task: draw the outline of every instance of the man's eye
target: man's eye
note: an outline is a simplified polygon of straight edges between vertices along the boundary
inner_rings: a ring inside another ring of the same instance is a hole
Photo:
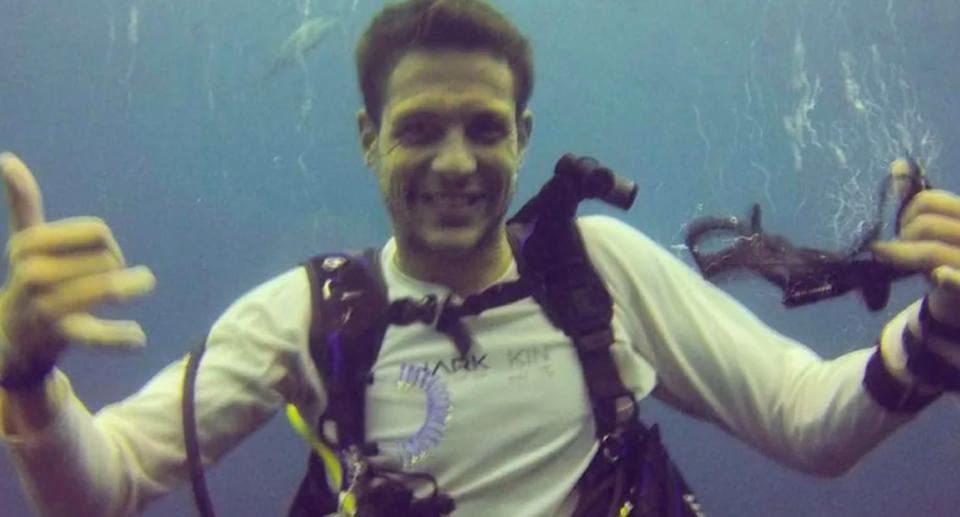
[[[413,120],[402,123],[397,132],[397,137],[412,143],[424,143],[436,138],[439,132],[437,124],[424,120]]]
[[[468,130],[469,137],[482,142],[492,143],[504,137],[508,132],[506,126],[498,119],[491,117],[479,117],[470,123]]]

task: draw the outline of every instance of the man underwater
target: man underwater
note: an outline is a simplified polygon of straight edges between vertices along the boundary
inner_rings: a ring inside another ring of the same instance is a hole
[[[632,227],[608,217],[583,217],[576,221],[591,263],[613,300],[611,352],[623,383],[638,401],[650,395],[714,423],[786,466],[821,475],[840,475],[947,388],[908,368],[907,346],[921,346],[957,377],[960,361],[960,197],[930,189],[918,194],[903,213],[899,239],[873,247],[879,260],[929,275],[929,293],[886,324],[876,345],[827,361],[773,330]],[[504,221],[533,126],[527,103],[534,83],[530,44],[504,16],[479,0],[408,0],[380,10],[356,48],[358,77],[365,104],[356,117],[363,161],[375,174],[394,234],[378,252],[389,298],[468,297],[521,276]],[[38,184],[25,164],[9,152],[0,157],[10,216],[9,277],[0,294],[0,413],[3,435],[32,505],[40,515],[129,516],[188,480],[180,412],[184,360],[168,366],[134,396],[90,416],[55,363],[71,342],[107,347],[143,345],[146,337],[137,322],[100,320],[88,312],[102,305],[123,302],[150,292],[155,278],[145,266],[128,267],[107,223],[91,217],[45,222]],[[368,440],[378,445],[378,460],[406,473],[428,473],[456,504],[455,515],[573,515],[580,496],[580,481],[600,449],[581,364],[569,338],[551,324],[536,301],[528,297],[463,321],[482,355],[456,376],[423,365],[449,364],[459,355],[447,337],[428,324],[393,328],[384,336],[366,395]],[[316,422],[332,402],[307,343],[313,308],[308,273],[298,266],[262,284],[235,301],[212,327],[196,382],[196,411],[203,464],[209,467],[272,417],[284,403],[293,403],[308,422]],[[530,369],[519,383],[509,363],[518,350],[538,350],[549,369]]]

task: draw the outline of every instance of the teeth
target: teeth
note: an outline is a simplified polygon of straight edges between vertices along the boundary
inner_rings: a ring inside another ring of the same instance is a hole
[[[421,197],[424,202],[428,203],[432,203],[436,202],[451,205],[462,205],[467,204],[472,205],[483,199],[483,195],[478,193],[460,194],[428,194],[424,193]]]

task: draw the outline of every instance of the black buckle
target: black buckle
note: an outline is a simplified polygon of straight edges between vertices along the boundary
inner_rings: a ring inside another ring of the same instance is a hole
[[[439,328],[443,322],[446,310],[448,306],[452,309],[456,307],[453,301],[453,294],[448,294],[441,299],[436,294],[432,293],[423,297],[419,303],[420,311],[419,316],[422,322],[434,328]]]
[[[610,464],[615,464],[628,454],[630,445],[628,442],[628,437],[624,429],[618,429],[603,436],[600,441],[599,447],[603,458]]]
[[[636,414],[637,404],[632,394],[616,396],[610,401],[613,405],[612,410],[615,421],[615,426],[614,430],[604,435],[599,442],[602,455],[611,463],[615,463],[626,454],[630,445],[628,441],[629,430],[633,427],[631,423],[636,423]]]

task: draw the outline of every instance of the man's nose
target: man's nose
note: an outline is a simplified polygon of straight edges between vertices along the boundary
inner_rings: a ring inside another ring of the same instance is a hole
[[[468,174],[474,172],[477,166],[476,158],[472,152],[470,145],[461,129],[451,129],[440,144],[438,151],[432,162],[432,168],[437,172],[455,176]]]

